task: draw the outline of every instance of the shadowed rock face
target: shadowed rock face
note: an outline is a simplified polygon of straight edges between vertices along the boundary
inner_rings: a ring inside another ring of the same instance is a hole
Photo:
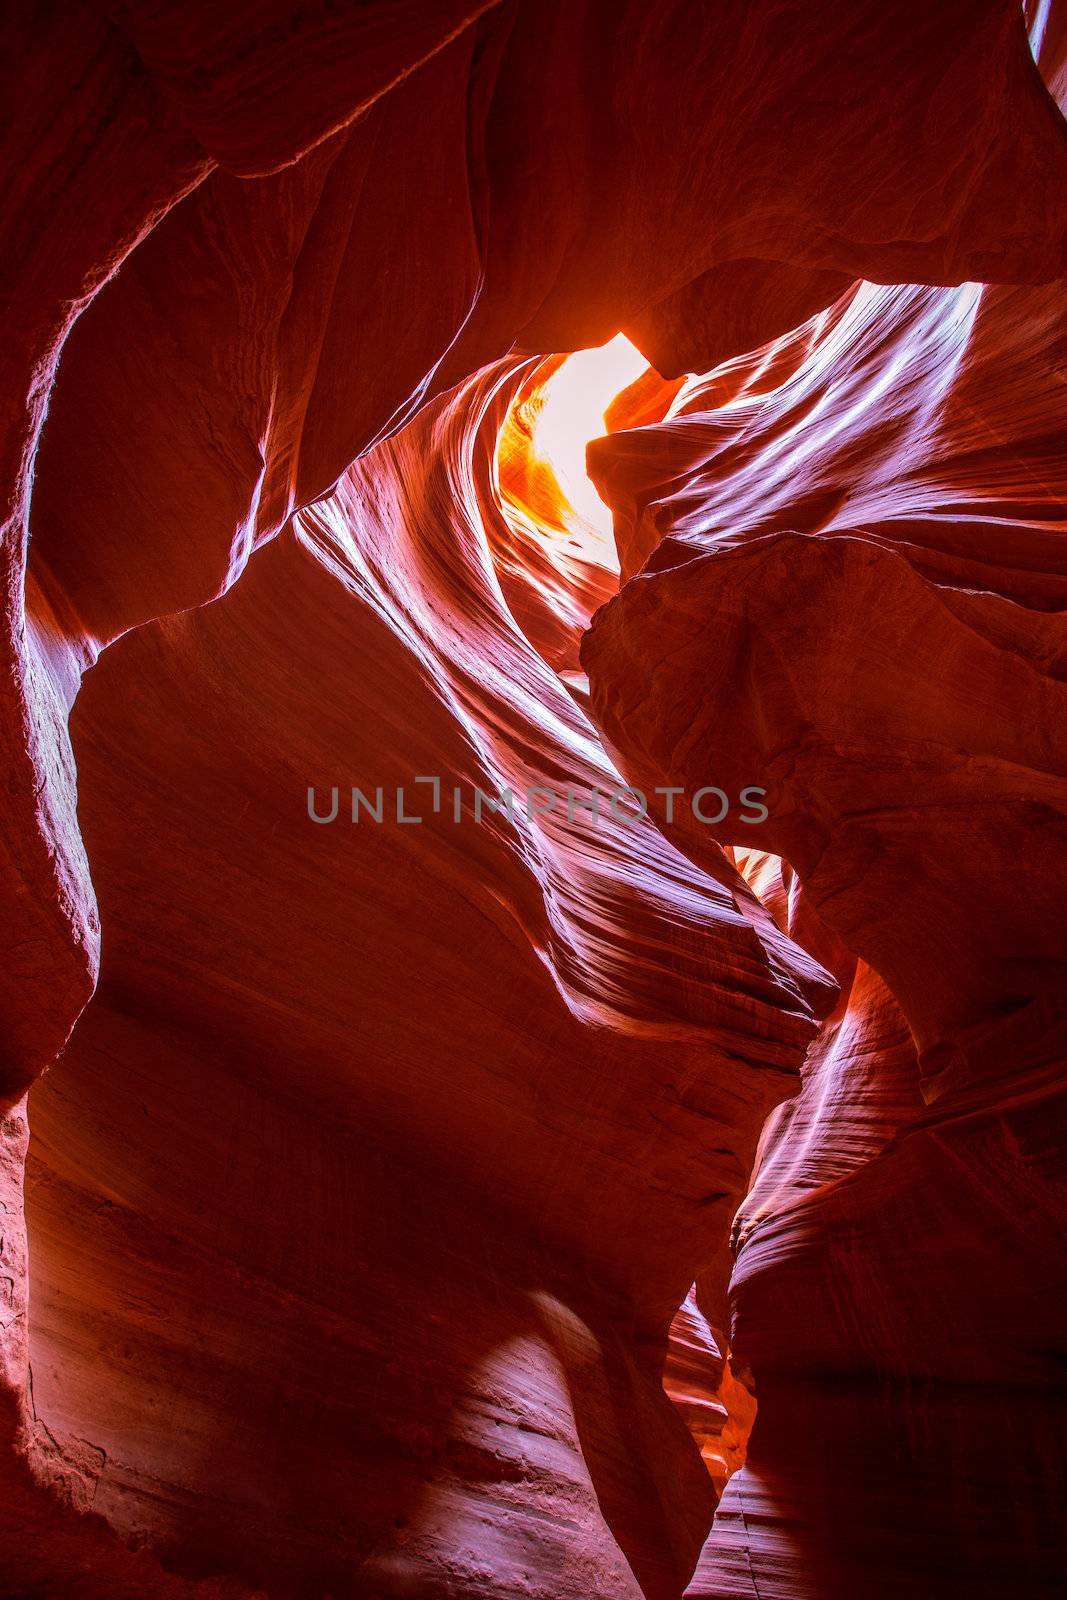
[[[734,1225],[733,1365],[753,1380],[761,1403],[744,1470],[731,1480],[689,1594],[701,1596],[894,1594],[1057,1593],[1064,1583],[1056,1531],[1063,1492],[1063,1169],[1064,1131],[1065,830],[1062,505],[1067,479],[1060,415],[1066,327],[1063,289],[878,289],[867,285],[796,336],[696,383],[672,421],[597,442],[594,469],[615,507],[627,585],[598,615],[583,647],[594,715],[621,769],[633,784],[734,784],[761,773],[769,815],[744,840],[681,815],[668,835],[699,859],[707,833],[774,852],[787,863],[779,920],[838,976],[845,996],[809,1054],[801,1096],[768,1123],[757,1177]]]
[[[3,423],[3,841],[0,847],[0,1596],[653,1600],[1060,1592],[1056,1522],[1063,1495],[1063,556],[1067,132],[1056,107],[1065,17],[1044,5],[1024,22],[1013,4],[567,3],[183,6],[35,6],[9,23]],[[613,515],[618,565],[537,452],[536,418],[561,356],[624,330],[655,366],[612,404],[589,467]],[[766,820],[710,825],[652,790],[763,789]],[[626,782],[648,791],[650,813],[567,804]],[[353,787],[384,811],[352,819]]]

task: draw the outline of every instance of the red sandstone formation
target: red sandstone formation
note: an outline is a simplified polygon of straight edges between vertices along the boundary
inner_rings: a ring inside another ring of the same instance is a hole
[[[19,7],[6,25],[4,171],[2,852],[0,856],[0,1594],[12,1600],[241,1599],[760,1600],[1060,1593],[1064,1483],[1063,670],[1067,176],[1063,7],[979,0],[842,7],[827,0],[615,0],[201,6],[127,0],[104,11],[81,2]],[[564,356],[623,331],[654,365],[613,401],[589,459],[618,548],[537,434]],[[651,792],[716,785],[730,802],[718,825]],[[623,780],[648,791],[649,814],[600,802]],[[742,821],[739,796],[765,790],[766,820]]]
[[[920,1571],[929,1593],[1059,1593],[1063,1577],[1057,1531],[1063,1497],[1063,1154],[1064,828],[1063,564],[1057,551],[1067,473],[1058,413],[1067,309],[1060,284],[1048,290],[859,290],[787,346],[735,364],[692,390],[675,421],[597,444],[597,465],[618,504],[626,570],[644,569],[599,616],[585,646],[595,716],[630,782],[731,785],[760,772],[770,815],[750,836],[790,865],[789,929],[847,984],[847,1006],[827,1022],[808,1060],[802,1096],[768,1125],[757,1178],[735,1224],[734,1361],[753,1381],[761,1402],[747,1466],[731,1483],[690,1593],[707,1597],[896,1594]],[[700,859],[709,833],[684,816],[668,835]],[[1011,1456],[989,1464],[990,1439],[1012,1437]],[[863,958],[852,979],[838,961],[843,949]]]

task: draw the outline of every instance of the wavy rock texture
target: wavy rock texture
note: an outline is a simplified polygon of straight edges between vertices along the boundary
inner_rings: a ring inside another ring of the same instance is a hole
[[[667,1322],[698,1265],[715,1251],[740,1196],[763,1118],[797,1069],[832,982],[783,940],[735,871],[698,881],[649,823],[469,816],[472,791],[612,781],[588,722],[506,610],[489,558],[484,522],[495,517],[480,422],[496,438],[501,379],[493,374],[362,463],[216,606],[128,634],[96,667],[75,710],[82,818],[110,940],[100,988],[62,1062],[35,1093],[30,1231],[37,1240],[34,1400],[52,1427],[105,1452],[93,1502],[125,1534],[145,1538],[179,1564],[284,1580],[311,1594],[363,1582],[378,1594],[430,1583],[440,1561],[469,1592],[637,1593],[616,1540],[648,1593],[676,1593],[699,1548],[711,1490],[657,1382]],[[405,790],[412,826],[308,820],[307,784],[325,815],[330,787]],[[457,824],[447,790],[438,817],[416,775],[441,773],[462,786],[468,814]],[[131,856],[129,837],[156,838],[159,853]],[[544,1390],[544,1415],[527,1417],[524,1395]],[[273,931],[283,925],[289,952],[280,967]],[[222,1188],[235,1207],[204,1203]],[[150,1262],[152,1289],[134,1291]]]
[[[1063,1334],[1053,1278],[1062,1232],[1062,564],[1059,560],[1067,135],[1008,0],[851,9],[824,0],[607,5],[606,0],[211,7],[128,1],[16,8],[7,43],[3,386],[3,825],[0,1000],[0,1592],[13,1597],[645,1597],[714,1596],[1055,1591]],[[562,354],[624,329],[658,367],[618,399],[591,460],[614,515],[622,573],[531,450],[539,396]],[[544,795],[616,784],[767,784],[770,819],[741,836],[663,816],[569,814]],[[420,822],[349,820],[351,787],[404,795]],[[1053,82],[1065,24],[1044,6],[1031,20]],[[543,800],[473,818],[471,794],[507,786]],[[733,1331],[727,1327],[728,1233],[737,1212]]]
[[[625,571],[638,573],[598,616],[583,649],[596,719],[631,782],[734,785],[761,773],[770,814],[750,840],[789,863],[768,896],[784,925],[842,980],[846,998],[809,1056],[802,1095],[768,1124],[757,1178],[738,1218],[732,1292],[734,1361],[756,1386],[760,1407],[745,1468],[731,1481],[689,1594],[712,1597],[889,1593],[1053,1595],[1062,1587],[1063,1268],[1064,1028],[1064,769],[1062,501],[1067,481],[1059,371],[1067,328],[1063,290],[892,290],[862,287],[796,335],[693,386],[673,421],[597,443],[596,470],[615,503]],[[684,814],[669,835],[696,852],[707,834]]]

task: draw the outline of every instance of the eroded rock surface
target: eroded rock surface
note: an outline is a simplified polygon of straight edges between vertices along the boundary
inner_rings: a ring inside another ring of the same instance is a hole
[[[0,1592],[13,1597],[463,1596],[674,1600],[692,1594],[782,1596],[1054,1587],[1062,1333],[1055,1275],[1062,1232],[1062,393],[1067,137],[1013,4],[611,3],[607,0],[212,7],[128,1],[24,8],[8,24],[4,203],[2,800],[0,1030]],[[590,460],[614,514],[621,572],[561,503],[522,420],[559,356],[625,330],[658,367],[619,398]],[[768,820],[741,835],[663,817],[574,814],[557,797],[619,782],[767,786]],[[1054,88],[1065,23],[1058,5],[1029,18]],[[390,821],[350,820],[351,787],[383,794]],[[474,818],[471,794],[507,788],[525,802]],[[731,1225],[740,1254],[728,1311]]]
[[[760,1397],[746,1465],[731,1481],[690,1592],[694,1597],[925,1594],[1056,1593],[1063,1583],[1057,1509],[1063,1494],[1063,1284],[1064,984],[1065,837],[1062,504],[1066,480],[1059,362],[1066,330],[1062,289],[886,289],[864,286],[792,336],[695,384],[671,421],[597,442],[594,465],[616,509],[627,586],[597,617],[583,649],[595,718],[633,784],[765,784],[768,818],[746,830],[700,826],[685,812],[667,834],[701,860],[708,834],[785,859],[788,879],[775,890],[780,920],[837,975],[845,996],[809,1056],[801,1096],[774,1116],[735,1233],[732,1360]]]

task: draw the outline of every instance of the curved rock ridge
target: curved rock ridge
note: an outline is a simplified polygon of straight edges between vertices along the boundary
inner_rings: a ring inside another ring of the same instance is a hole
[[[834,981],[782,933],[723,854],[714,877],[696,871],[648,821],[608,805],[615,775],[578,700],[515,620],[534,611],[545,570],[529,561],[529,602],[506,601],[492,552],[516,547],[496,490],[493,451],[525,364],[482,374],[362,460],[213,606],[130,632],[101,656],[74,709],[82,815],[108,940],[101,985],[62,1060],[35,1089],[28,1201],[35,1284],[31,1330],[35,1414],[67,1456],[92,1441],[91,1504],[118,1531],[187,1576],[230,1574],[274,1593],[397,1593],[443,1581],[484,1594],[678,1594],[710,1520],[714,1486],[661,1387],[669,1323],[691,1280],[719,1260],[768,1109],[790,1090]],[[381,825],[347,810],[352,786],[389,807]],[[605,814],[568,816],[562,796],[597,790]],[[306,810],[309,785],[324,817],[333,787],[343,799],[335,822],[315,824]],[[513,789],[514,817],[472,804]],[[527,790],[562,797],[551,810],[527,816]],[[441,777],[441,811],[416,779]],[[396,823],[397,789],[420,823]]]
[[[790,860],[815,908],[893,987],[928,1058],[930,1092],[974,1031],[1007,1012],[1054,1003],[1067,952],[1055,906],[1063,892],[1063,774],[1055,737],[1064,719],[1061,531],[1065,463],[1057,442],[1060,396],[1055,364],[1065,333],[1062,291],[877,290],[862,290],[814,344],[804,363],[772,392],[699,413],[695,397],[640,450],[658,457],[662,488],[642,487],[624,509],[624,535],[638,544],[670,527],[643,570],[598,617],[585,647],[597,718],[635,780],[664,784],[717,771],[725,788],[758,773],[768,790],[769,820],[753,827],[754,840]],[[634,720],[624,698],[648,694],[636,662],[653,638],[660,683],[672,683],[670,714]],[[599,662],[628,639],[636,641],[633,665],[607,684]],[[1015,878],[998,893],[984,875],[998,851],[1015,862]],[[678,691],[688,672],[706,686],[700,703]],[[1021,377],[1040,361],[1045,378],[1033,377],[1020,404]],[[607,495],[627,466],[618,464],[600,479]],[[595,466],[621,439],[601,442]],[[778,620],[787,593],[792,627]],[[1011,419],[1011,454],[1001,443]]]
[[[218,7],[126,0],[104,13],[81,2],[18,10],[7,38],[3,387],[3,843],[0,847],[0,1592],[14,1598],[474,1596],[679,1600],[706,1538],[717,1485],[740,1463],[755,1385],[761,1414],[698,1567],[693,1594],[804,1594],[1054,1588],[1062,1331],[1049,1272],[1061,1237],[1060,831],[1062,393],[1067,137],[1010,0],[852,8],[822,0],[308,4]],[[660,368],[618,399],[590,459],[615,518],[622,574],[530,459],[523,412],[560,356],[623,330]],[[615,788],[624,775],[642,787],[767,784],[769,820],[740,834],[665,815],[569,814],[567,795]],[[725,1368],[727,1236],[759,1149],[758,1174],[738,1218],[731,1370]],[[1001,1477],[970,1466],[990,1434],[1018,1444]],[[1035,17],[1053,69],[1065,34],[1061,7]],[[385,797],[383,822],[350,815],[351,788]],[[523,798],[473,817],[475,791]]]
[[[438,4],[420,20],[409,8],[383,2],[345,10],[280,3],[265,31],[260,7],[230,8],[225,22],[182,8],[124,4],[119,21],[80,3],[17,8],[5,22],[3,99],[10,112],[0,149],[7,179],[3,199],[5,336],[0,373],[5,398],[0,467],[4,486],[0,543],[5,601],[3,747],[18,779],[6,801],[2,886],[11,992],[0,1009],[4,1080],[15,1091],[50,1060],[66,1037],[96,978],[98,935],[91,887],[74,816],[74,780],[64,720],[86,652],[76,593],[68,597],[60,583],[22,602],[30,492],[45,483],[36,455],[62,349],[83,311],[162,219],[236,149],[255,150],[262,170],[293,163],[340,123],[348,123],[486,8],[477,4]],[[148,389],[149,401],[132,407],[135,470],[120,497],[104,498],[94,536],[85,525],[66,542],[69,550],[91,538],[100,554],[114,539],[113,514],[131,502],[150,523],[162,498],[137,487],[161,479],[161,455],[184,456],[167,421],[175,370],[194,357],[169,341],[177,302],[197,345],[204,342],[204,308],[186,288],[219,272],[211,257],[216,238],[189,263],[168,296],[157,279],[153,339],[120,312],[106,365],[119,347],[136,352],[131,381]],[[221,489],[226,508],[248,496],[249,440],[236,435],[223,445],[217,431],[207,451],[192,449],[193,473],[220,444],[238,470]],[[117,375],[101,370],[80,417],[108,410],[124,448],[122,353]],[[96,453],[82,484],[123,475],[123,457]],[[173,94],[183,80],[205,112],[188,123]],[[278,95],[268,81],[282,63],[304,92]],[[229,313],[221,300],[211,333],[224,326]],[[225,530],[226,547],[241,533],[232,526]],[[312,155],[309,178],[322,164]]]
[[[598,341],[708,274],[719,316],[716,353],[750,347],[747,277],[767,296],[767,261],[801,272],[938,281],[1055,278],[1065,262],[1067,142],[1009,0],[959,1],[935,14],[915,0],[844,14],[830,0],[659,6],[544,0],[488,8],[478,0],[412,8],[389,0],[355,8],[286,5],[211,11],[127,0],[107,22],[90,6],[38,8],[15,19],[8,55],[14,113],[5,156],[17,178],[8,195],[11,336],[3,384],[12,401],[4,447],[10,749],[35,804],[12,800],[8,886],[16,987],[37,997],[39,1046],[11,1000],[6,1027],[13,1089],[43,1067],[68,1032],[95,974],[95,913],[74,819],[73,778],[62,718],[87,650],[137,622],[212,598],[239,573],[253,541],[276,533],[294,506],[325,493],[355,455],[428,396],[513,348],[562,351]],[[36,474],[30,632],[20,606],[30,474],[61,347],[65,374],[51,397],[49,438]],[[82,485],[76,525],[49,482]],[[717,269],[730,273],[733,294],[718,296]],[[397,325],[398,301],[420,308]]]
[[[597,442],[589,454],[600,492],[614,504],[625,586],[598,614],[582,648],[593,713],[621,770],[636,784],[685,783],[714,770],[723,786],[760,771],[770,816],[744,841],[726,824],[716,830],[778,918],[842,983],[843,997],[808,1056],[801,1095],[773,1114],[735,1231],[732,1360],[760,1397],[746,1464],[730,1482],[689,1594],[695,1597],[774,1596],[1056,1594],[1065,1580],[1057,1508],[1063,1494],[1064,1355],[1063,1184],[1066,1129],[1063,894],[1067,891],[1062,510],[1067,483],[1061,368],[1067,330],[1063,289],[932,289],[861,286],[798,331],[691,384],[667,421]],[[1012,1437],[1012,1451],[988,1469],[990,1440]],[[696,830],[683,815],[672,836],[695,849]],[[751,850],[754,844],[786,860],[780,875]]]

